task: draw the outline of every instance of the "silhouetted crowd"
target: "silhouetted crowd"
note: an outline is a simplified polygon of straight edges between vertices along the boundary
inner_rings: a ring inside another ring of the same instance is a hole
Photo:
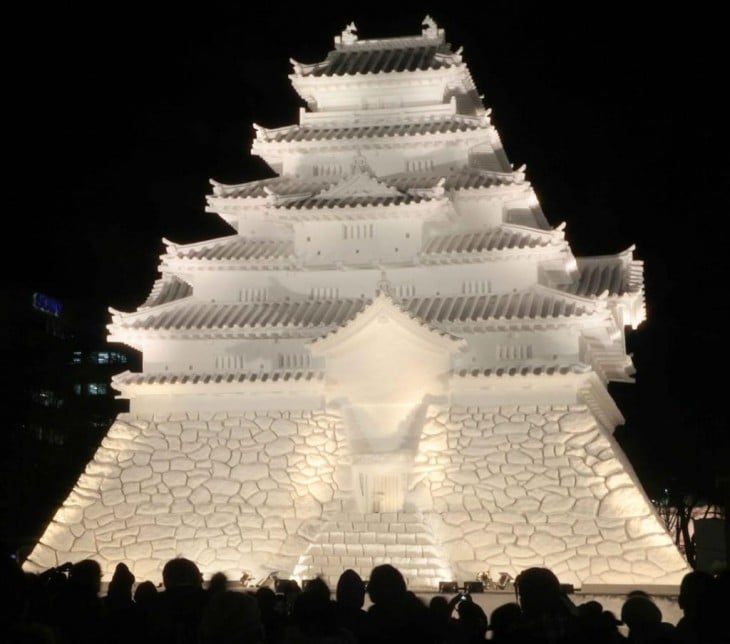
[[[485,641],[512,644],[730,644],[728,572],[715,576],[699,571],[690,572],[682,579],[678,601],[683,614],[677,625],[663,621],[661,611],[648,594],[637,590],[627,595],[618,617],[595,600],[575,605],[550,569],[537,567],[524,570],[515,581],[515,601],[496,607],[490,615],[468,594],[436,595],[427,603],[409,590],[399,569],[389,564],[375,565],[366,583],[354,570],[346,570],[340,575],[334,594],[323,579],[310,580],[303,588],[290,579],[273,587],[234,588],[224,573],[215,573],[206,585],[197,564],[185,558],[174,558],[165,564],[160,588],[150,581],[138,583],[126,564],[118,564],[106,592],[102,592],[101,567],[93,558],[65,565],[40,574],[26,573],[12,558],[5,561],[0,582],[2,613],[0,642],[10,644],[407,644],[471,644]]]

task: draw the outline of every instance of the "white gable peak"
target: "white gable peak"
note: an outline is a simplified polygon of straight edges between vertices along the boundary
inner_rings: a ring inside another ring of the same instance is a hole
[[[365,171],[359,168],[330,187],[325,189],[318,194],[318,198],[331,199],[339,199],[347,197],[394,197],[403,196],[399,190],[392,186],[387,185]]]
[[[360,340],[355,338],[376,321],[381,324],[390,323],[400,328],[403,332],[428,344],[440,351],[457,351],[466,345],[464,340],[455,336],[435,329],[422,322],[407,312],[386,292],[390,289],[386,285],[365,309],[347,323],[326,336],[316,339],[310,343],[309,347],[313,354],[321,355],[334,351],[340,346],[350,343],[359,344]],[[385,285],[386,281],[381,280],[378,285]]]
[[[422,399],[425,393],[442,394],[446,390],[454,356],[466,347],[462,339],[433,329],[408,314],[386,293],[381,292],[367,308],[349,322],[329,335],[313,341],[308,346],[313,356],[324,358],[326,363],[326,379],[334,398],[382,409],[392,405],[415,404]]]

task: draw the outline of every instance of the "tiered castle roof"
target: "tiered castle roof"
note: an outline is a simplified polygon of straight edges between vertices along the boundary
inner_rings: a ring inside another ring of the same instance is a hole
[[[207,209],[229,223],[237,234],[190,244],[168,242],[160,263],[162,274],[143,306],[131,314],[114,311],[110,328],[113,338],[142,348],[151,342],[171,340],[244,340],[299,339],[305,344],[347,325],[371,306],[381,288],[372,271],[388,272],[387,285],[405,270],[411,280],[445,271],[465,270],[461,291],[448,287],[412,286],[399,293],[386,287],[395,306],[432,330],[467,337],[491,333],[535,333],[570,328],[581,336],[580,361],[572,355],[494,362],[485,358],[468,369],[455,365],[454,374],[491,375],[568,373],[593,368],[604,381],[630,379],[633,368],[624,348],[623,326],[637,326],[644,318],[642,262],[633,259],[633,248],[615,255],[574,259],[561,225],[552,229],[543,215],[523,168],[515,171],[509,163],[460,53],[447,44],[442,31],[427,17],[422,35],[404,38],[360,40],[352,24],[336,39],[334,50],[322,61],[307,65],[293,60],[292,84],[309,105],[297,124],[273,129],[257,126],[253,150],[282,172],[277,177],[229,185],[212,180]],[[336,258],[302,254],[314,230],[330,230],[330,226],[367,221],[364,236],[374,237],[373,224],[392,222],[404,224],[405,237],[419,240],[409,252],[388,258],[344,253]],[[317,380],[323,370],[299,370],[295,378],[275,365],[250,372],[243,366],[216,370],[192,364],[192,373],[123,374],[117,381],[130,386],[165,383],[221,384],[221,373],[227,383]],[[357,289],[316,288],[333,277],[357,281]],[[256,283],[255,296],[242,295],[251,279]],[[438,152],[446,149],[459,151],[439,161]],[[502,286],[491,290],[492,272]],[[411,162],[406,150],[420,150]],[[228,289],[210,287],[211,278]],[[511,219],[510,207],[522,215]],[[270,295],[266,283],[278,285]],[[524,282],[533,270],[532,284]]]

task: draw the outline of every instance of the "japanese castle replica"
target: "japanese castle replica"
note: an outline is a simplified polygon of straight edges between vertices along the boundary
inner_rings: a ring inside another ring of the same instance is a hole
[[[290,82],[305,102],[298,124],[272,130],[257,126],[252,151],[268,163],[278,176],[237,185],[214,183],[207,207],[231,225],[232,235],[182,246],[166,240],[159,276],[146,301],[134,312],[112,311],[109,338],[144,352],[143,372],[118,374],[113,383],[131,409],[119,417],[27,560],[25,570],[36,571],[83,558],[96,558],[109,580],[117,563],[125,561],[139,580],[160,581],[163,564],[178,555],[195,560],[206,578],[220,570],[233,580],[274,576],[302,581],[321,575],[333,587],[342,571],[352,567],[366,580],[374,564],[391,563],[403,573],[411,589],[436,590],[440,581],[474,581],[484,573],[516,575],[530,566],[549,566],[563,583],[673,585],[689,570],[611,433],[624,419],[607,390],[609,382],[631,382],[634,369],[625,347],[625,329],[635,329],[645,317],[643,267],[630,248],[615,255],[575,258],[561,226],[551,227],[524,172],[512,168],[460,51],[453,51],[442,30],[427,16],[421,35],[363,41],[349,24],[323,62],[294,64]]]

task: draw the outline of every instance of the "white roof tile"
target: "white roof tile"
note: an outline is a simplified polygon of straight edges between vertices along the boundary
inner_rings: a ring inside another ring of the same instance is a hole
[[[241,330],[270,329],[324,330],[345,324],[366,307],[371,301],[365,299],[304,300],[251,303],[224,303],[200,302],[191,297],[157,311],[146,311],[118,316],[114,323],[115,328],[137,331],[207,331],[233,329]],[[516,293],[462,296],[411,298],[401,300],[400,304],[403,309],[424,323],[434,326],[448,325],[490,320],[529,319],[555,319],[588,315],[596,311],[596,303],[540,289]]]

